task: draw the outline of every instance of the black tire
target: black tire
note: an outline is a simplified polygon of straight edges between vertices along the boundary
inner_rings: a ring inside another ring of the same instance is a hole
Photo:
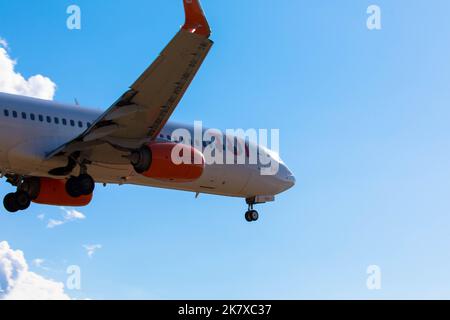
[[[251,222],[253,221],[251,216],[250,213],[252,212],[248,211],[247,211],[245,215],[245,218],[247,222]]]
[[[29,208],[31,204],[31,200],[29,194],[23,191],[17,191],[15,194],[15,196],[16,202],[19,208],[19,210],[25,210]]]
[[[249,215],[251,219],[251,221],[257,221],[259,218],[259,214],[256,210],[252,210]]]
[[[78,183],[78,179],[76,177],[72,177],[68,179],[65,186],[67,194],[73,198],[77,198],[81,196],[82,194]]]
[[[90,195],[94,192],[95,186],[95,182],[93,178],[90,175],[86,174],[82,174],[77,178],[79,186],[79,189],[81,193],[81,195]]]
[[[15,213],[19,211],[20,209],[18,202],[17,204],[16,194],[14,193],[9,193],[11,194],[7,194],[4,198],[3,203],[6,210],[11,213]]]

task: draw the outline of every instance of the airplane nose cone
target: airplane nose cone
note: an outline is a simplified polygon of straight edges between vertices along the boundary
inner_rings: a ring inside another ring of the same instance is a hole
[[[295,186],[296,182],[296,178],[286,165],[282,164],[279,172],[277,176],[280,182],[283,186],[283,191],[285,191]]]
[[[287,176],[286,179],[286,183],[288,184],[288,188],[290,188],[294,187],[296,183],[296,179],[294,175],[290,174],[292,175]]]
[[[279,167],[277,169],[277,173],[273,175],[262,175],[260,171],[255,171],[245,190],[248,195],[276,195],[284,192],[294,187],[296,183],[296,179],[293,174],[284,163],[279,163]]]

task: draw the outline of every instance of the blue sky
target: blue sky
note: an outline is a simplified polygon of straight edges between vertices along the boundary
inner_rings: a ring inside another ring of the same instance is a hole
[[[28,261],[42,257],[49,270],[32,267],[34,272],[65,283],[67,265],[80,265],[82,272],[82,291],[66,291],[75,298],[229,299],[450,298],[450,232],[450,133],[448,122],[450,115],[450,29],[448,1],[378,1],[350,0],[336,1],[202,0],[213,30],[214,48],[184,99],[173,116],[174,120],[190,123],[201,119],[207,127],[228,128],[278,128],[281,132],[281,156],[297,177],[297,187],[278,197],[276,203],[260,206],[261,220],[255,224],[246,223],[243,217],[245,206],[242,200],[208,196],[197,199],[190,193],[129,186],[98,188],[91,206],[79,210],[87,217],[52,229],[45,228],[49,218],[59,218],[63,212],[60,208],[34,206],[26,213],[13,216],[0,214],[0,240],[7,240],[13,248],[23,250]],[[18,60],[17,70],[27,77],[38,73],[48,76],[58,85],[55,100],[70,102],[76,97],[81,104],[105,109],[116,100],[153,60],[183,22],[182,0],[158,1],[75,1],[82,9],[82,31],[69,31],[66,27],[66,9],[72,2],[59,0],[33,1],[18,0],[2,3],[0,14],[0,36],[9,42],[9,55]],[[382,31],[369,31],[366,27],[366,8],[375,2],[382,9]],[[382,269],[382,291],[369,291],[366,286],[366,267],[377,264]],[[84,244],[101,244],[102,248],[90,259],[83,248]],[[1,195],[13,189],[2,183]],[[45,214],[44,222],[36,217]]]

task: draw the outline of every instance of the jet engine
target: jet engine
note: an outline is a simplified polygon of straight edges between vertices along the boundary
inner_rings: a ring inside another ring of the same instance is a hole
[[[87,206],[91,201],[94,195],[83,196],[76,198],[71,197],[66,191],[65,184],[67,180],[60,180],[48,178],[29,178],[24,181],[21,186],[21,190],[27,192],[33,203],[41,204],[59,206],[65,206],[78,207]]]
[[[205,160],[203,154],[199,151],[191,146],[182,144],[172,143],[151,143],[132,153],[131,158],[131,162],[136,172],[146,177],[162,181],[182,182],[191,182],[200,178],[203,173],[205,165]]]

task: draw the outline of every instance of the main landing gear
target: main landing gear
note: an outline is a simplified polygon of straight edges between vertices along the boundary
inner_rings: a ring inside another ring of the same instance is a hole
[[[5,196],[3,201],[5,209],[9,212],[14,213],[19,211],[28,209],[33,201],[37,199],[40,192],[41,184],[40,178],[32,177],[26,177],[14,174],[6,174],[7,182],[18,189],[15,193],[11,193]],[[74,154],[74,156],[69,159],[69,163],[67,167],[55,169],[49,172],[51,175],[60,176],[68,176],[77,164],[80,166],[80,172],[79,176],[73,176],[68,179],[65,184],[65,188],[68,195],[74,198],[78,198],[82,196],[89,196],[94,192],[95,186],[95,180],[88,174],[86,165],[91,162],[85,161],[78,161],[80,154]]]
[[[247,222],[255,222],[259,219],[259,215],[258,211],[254,210],[254,205],[255,205],[254,201],[248,200],[247,201],[248,206],[248,210],[245,214],[245,218]]]
[[[3,202],[5,208],[8,212],[13,213],[28,209],[30,206],[32,201],[36,199],[39,193],[39,178],[25,178],[18,176],[12,175],[8,177],[8,182],[17,187],[17,191],[14,193],[10,193],[5,196]],[[86,173],[84,173],[77,177],[71,177],[66,183],[66,191],[71,197],[76,198],[86,195],[91,195],[95,188],[95,182],[93,178]]]
[[[88,160],[81,158],[81,152],[73,152],[69,157],[67,166],[50,170],[49,173],[50,175],[59,176],[67,176],[71,174],[78,165],[80,169],[79,176],[73,176],[68,179],[65,187],[67,194],[73,198],[78,198],[82,196],[87,196],[92,194],[95,188],[95,182],[93,178],[88,174],[87,169],[87,165],[92,163]]]
[[[67,180],[66,185],[66,190],[69,195],[74,198],[77,198],[81,196],[87,196],[92,194],[95,188],[95,182],[93,178],[89,175],[85,173],[77,177],[72,177]]]
[[[69,158],[69,163],[68,167],[71,171],[78,162],[80,169],[80,175],[70,177],[67,181],[65,187],[67,194],[73,198],[78,198],[82,196],[86,196],[90,195],[94,192],[95,186],[95,181],[87,172],[87,166],[85,166],[91,162],[85,160],[79,161],[80,154],[74,154],[74,157]]]
[[[30,179],[24,179],[23,177],[16,175],[7,175],[7,182],[16,187],[17,187],[17,191],[14,193],[10,193],[5,196],[3,202],[4,206],[7,211],[11,213],[15,213],[19,211],[25,210],[29,208],[36,192],[33,188],[32,178]]]
[[[19,211],[25,210],[29,208],[31,203],[31,199],[29,195],[26,192],[18,190],[16,193],[10,193],[5,196],[3,201],[5,209],[9,212],[11,213],[15,213]]]

